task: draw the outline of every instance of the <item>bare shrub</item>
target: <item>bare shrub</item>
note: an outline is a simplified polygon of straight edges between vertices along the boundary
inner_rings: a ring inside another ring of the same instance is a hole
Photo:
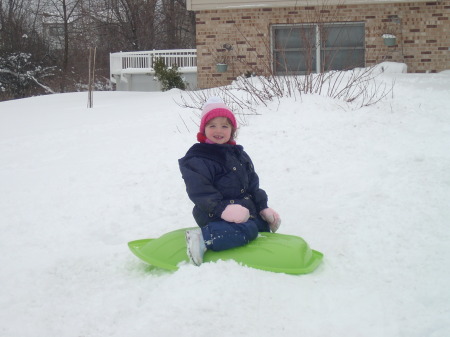
[[[186,91],[181,96],[180,106],[188,108],[199,109],[210,96],[217,96],[222,98],[224,102],[240,116],[245,116],[245,110],[257,115],[257,109],[259,105],[267,106],[269,102],[278,101],[284,97],[292,97],[299,100],[304,94],[316,94],[340,100],[348,104],[349,109],[357,109],[367,106],[374,105],[393,92],[394,82],[388,83],[377,80],[378,73],[373,66],[368,68],[359,68],[347,71],[332,71],[324,73],[294,76],[253,76],[249,77],[243,76],[238,77],[231,85],[196,91]]]

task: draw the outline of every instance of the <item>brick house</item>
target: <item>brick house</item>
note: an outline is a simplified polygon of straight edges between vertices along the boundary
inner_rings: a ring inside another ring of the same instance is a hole
[[[409,72],[438,72],[450,68],[450,0],[431,1],[427,0],[408,1],[404,0],[389,1],[383,0],[267,0],[254,1],[246,0],[187,0],[187,9],[196,12],[196,24],[198,83],[199,88],[208,88],[228,84],[238,76],[246,72],[264,74],[297,74],[334,69],[346,69],[358,66],[368,66],[384,61],[402,62],[407,64]],[[216,69],[216,63],[222,63],[225,58],[228,65],[227,71],[221,72]],[[395,37],[389,40],[384,38]]]

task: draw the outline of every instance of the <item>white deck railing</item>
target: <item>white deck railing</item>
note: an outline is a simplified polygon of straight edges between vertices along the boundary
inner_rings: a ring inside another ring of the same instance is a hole
[[[185,68],[196,68],[197,64],[197,56],[196,49],[180,49],[176,50],[159,50],[135,52],[119,52],[110,54],[110,71],[111,75],[121,75],[125,73],[148,72],[153,72],[153,63],[159,58],[163,58],[166,65],[170,67],[175,64],[179,67],[181,72]]]

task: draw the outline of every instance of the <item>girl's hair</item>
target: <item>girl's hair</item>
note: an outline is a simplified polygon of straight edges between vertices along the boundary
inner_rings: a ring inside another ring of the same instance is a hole
[[[235,141],[238,135],[238,131],[237,128],[236,128],[232,125],[231,126],[231,122],[230,121],[231,128],[232,126],[232,130],[230,140]],[[227,117],[228,121],[230,120]]]

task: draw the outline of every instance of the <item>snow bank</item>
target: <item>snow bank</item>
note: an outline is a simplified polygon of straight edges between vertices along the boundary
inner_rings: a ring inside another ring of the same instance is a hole
[[[448,322],[450,311],[450,252],[448,227],[450,196],[450,117],[448,113],[450,78],[439,74],[405,74],[401,71],[391,71],[380,76],[396,80],[394,95],[373,106],[354,111],[344,109],[339,101],[313,95],[285,99],[258,110],[260,115],[241,116],[244,123],[238,140],[252,156],[263,187],[269,194],[269,204],[281,214],[283,220],[280,232],[302,236],[315,248],[325,253],[324,263],[313,274],[298,276],[271,273],[242,267],[233,262],[222,262],[195,267],[185,264],[175,273],[154,269],[138,260],[128,251],[127,241],[158,236],[168,231],[193,225],[191,209],[176,162],[194,141],[197,129],[197,112],[176,106],[180,93],[175,90],[164,93],[100,92],[94,94],[94,109],[86,109],[87,93],[53,95],[0,103],[0,287],[0,331],[2,336],[13,337],[57,336],[62,337],[207,336],[286,336],[447,337],[450,333]]]
[[[389,62],[383,62],[374,66],[375,71],[382,73],[394,73],[392,74],[399,73],[407,73],[407,66],[405,63]]]

